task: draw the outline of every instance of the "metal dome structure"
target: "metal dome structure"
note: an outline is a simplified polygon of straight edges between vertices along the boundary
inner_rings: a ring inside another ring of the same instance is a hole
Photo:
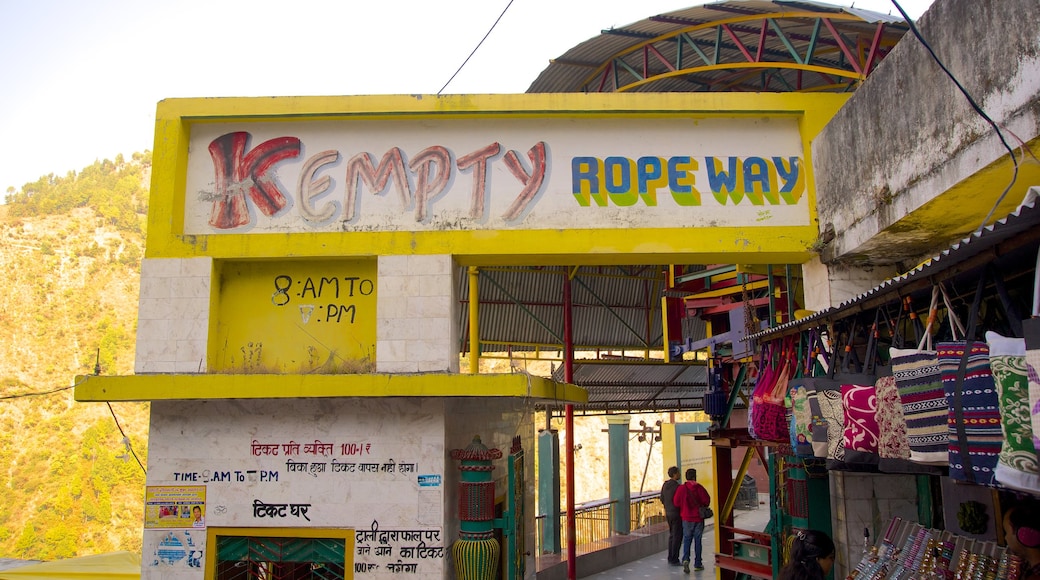
[[[577,92],[847,92],[860,84],[909,29],[901,17],[805,0],[729,0],[691,7],[651,17],[623,27],[604,30],[601,35],[580,43],[552,62],[529,87],[528,93]]]

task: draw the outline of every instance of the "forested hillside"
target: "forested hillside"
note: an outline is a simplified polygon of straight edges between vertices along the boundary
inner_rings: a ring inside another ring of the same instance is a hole
[[[138,458],[147,466],[147,403],[114,403],[76,403],[73,399],[74,376],[95,373],[126,375],[133,372],[138,290],[151,156],[148,152],[126,159],[105,160],[61,177],[48,175],[17,190],[7,189],[6,205],[0,206],[0,268],[8,278],[0,306],[0,482],[5,501],[0,502],[0,557],[49,560],[119,550],[140,551],[144,474],[124,440],[120,425]]]

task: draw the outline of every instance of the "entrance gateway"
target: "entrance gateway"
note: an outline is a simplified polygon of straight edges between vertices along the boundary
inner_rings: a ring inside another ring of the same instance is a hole
[[[143,266],[135,376],[89,378],[75,389],[79,401],[152,400],[142,577],[208,578],[232,565],[236,553],[309,543],[333,565],[341,553],[345,577],[448,577],[451,544],[459,535],[459,471],[449,455],[479,434],[489,449],[534,448],[534,435],[529,401],[587,402],[584,390],[521,374],[460,375],[460,267],[803,263],[818,235],[810,142],[848,97],[834,94],[614,94],[184,99],[163,100],[158,109],[146,256]],[[533,484],[528,480],[519,529],[527,546],[534,546]],[[506,463],[498,461],[494,475],[500,493],[506,488]],[[526,453],[524,471],[533,473],[533,453]],[[198,506],[202,518],[181,516]]]

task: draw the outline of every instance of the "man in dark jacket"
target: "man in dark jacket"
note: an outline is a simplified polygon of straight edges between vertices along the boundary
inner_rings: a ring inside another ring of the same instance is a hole
[[[667,559],[669,564],[675,566],[681,565],[679,554],[683,536],[682,522],[680,512],[673,502],[676,490],[680,487],[678,467],[673,466],[668,469],[668,479],[663,484],[660,497],[663,504],[666,518],[669,528]]]
[[[699,571],[703,570],[702,553],[702,538],[704,527],[704,520],[700,513],[701,507],[710,505],[710,497],[705,488],[696,481],[696,469],[688,468],[685,474],[686,482],[676,490],[673,502],[679,509],[683,528],[683,549],[682,562],[686,573],[690,573],[690,553],[691,541],[694,546],[694,570]]]

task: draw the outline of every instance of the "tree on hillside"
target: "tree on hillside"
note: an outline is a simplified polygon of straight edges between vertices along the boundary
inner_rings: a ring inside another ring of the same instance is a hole
[[[52,173],[24,185],[18,192],[9,187],[5,196],[9,217],[25,217],[62,214],[75,208],[92,207],[109,224],[123,231],[140,231],[140,221],[137,216],[147,210],[147,185],[145,177],[151,167],[151,152],[134,153],[131,161],[127,162],[122,155],[117,155],[115,161],[108,160],[96,161],[78,173],[70,171],[62,178]]]

